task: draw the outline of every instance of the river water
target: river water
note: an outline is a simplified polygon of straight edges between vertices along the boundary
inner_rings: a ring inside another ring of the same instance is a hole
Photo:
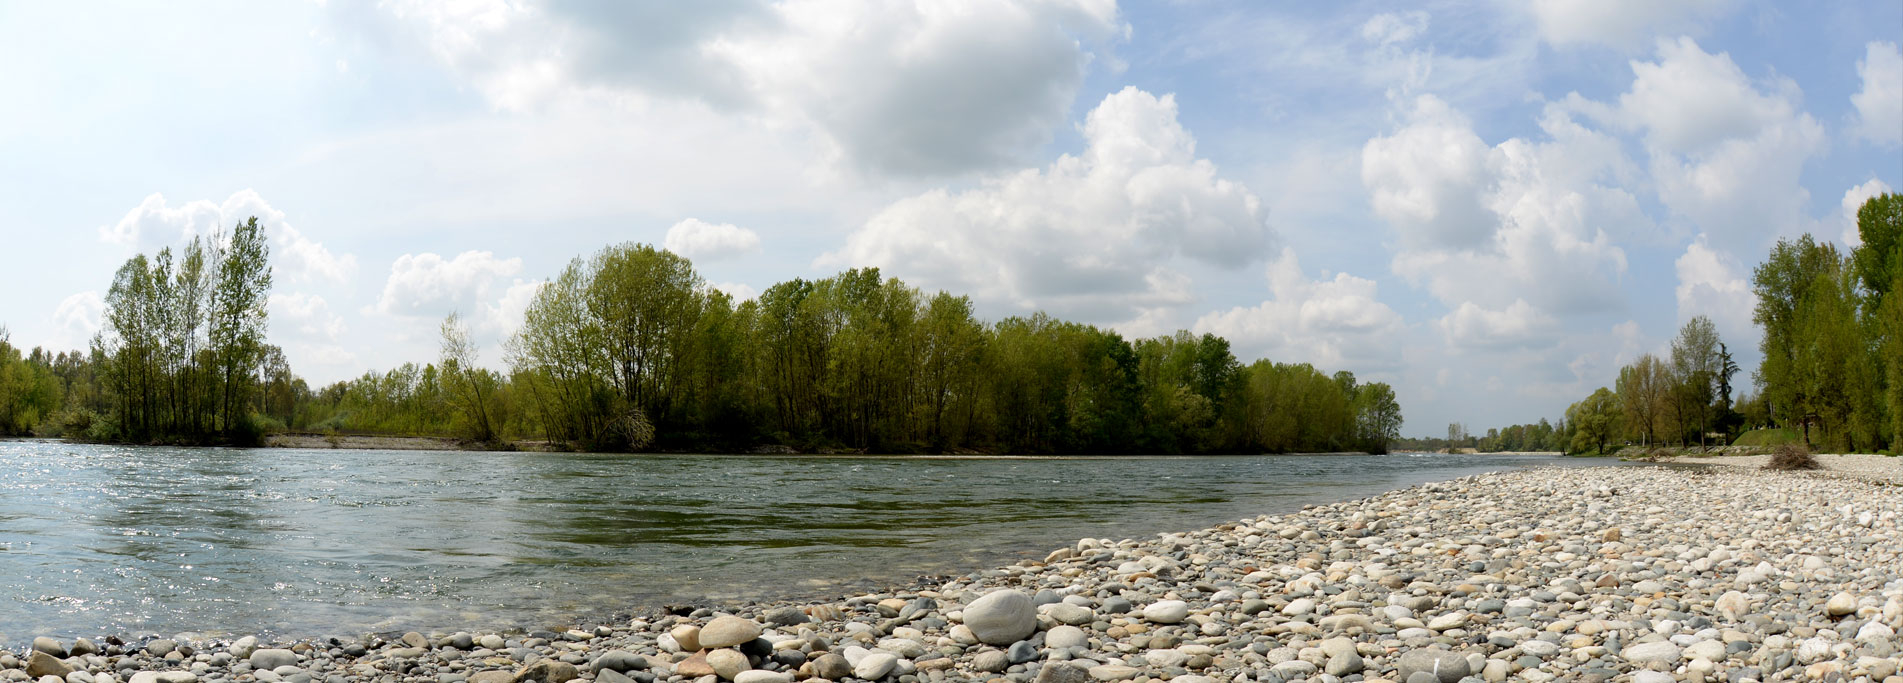
[[[850,590],[904,583],[921,574],[964,573],[1038,556],[1083,536],[1123,538],[1196,528],[1485,471],[1543,465],[1605,465],[1604,461],[1535,456],[1450,455],[956,459],[859,457],[649,456],[402,451],[112,447],[40,441],[0,441],[0,643],[17,645],[41,634],[65,637],[147,633],[258,634],[305,638],[377,631],[552,626],[659,604],[773,598],[823,598]]]

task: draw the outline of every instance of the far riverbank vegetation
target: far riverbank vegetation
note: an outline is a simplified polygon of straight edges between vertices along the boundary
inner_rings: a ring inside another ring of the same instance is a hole
[[[1760,365],[1750,374],[1751,390],[1733,401],[1733,380],[1741,371],[1709,318],[1696,315],[1681,328],[1665,358],[1646,353],[1621,369],[1614,387],[1601,387],[1568,408],[1564,419],[1526,450],[1562,450],[1578,454],[1609,454],[1625,449],[1681,448],[1702,450],[1731,445],[1767,450],[1783,444],[1797,444],[1830,453],[1903,453],[1903,293],[1903,195],[1886,193],[1866,201],[1856,214],[1860,244],[1847,253],[1808,234],[1778,241],[1752,274],[1750,285],[1756,300],[1752,320],[1762,332]],[[1399,439],[1396,448],[1515,450],[1508,430],[1490,430],[1485,437],[1473,437],[1459,424],[1449,426],[1449,439]]]
[[[481,368],[467,325],[453,312],[440,326],[441,356],[313,389],[293,373],[282,351],[265,340],[271,268],[262,229],[254,218],[229,233],[131,258],[113,278],[100,332],[85,351],[21,353],[0,333],[0,435],[36,435],[105,442],[257,445],[270,432],[453,437],[472,447],[607,451],[970,453],[1162,453],[1385,452],[1403,420],[1392,389],[1382,382],[1361,383],[1347,370],[1328,375],[1309,364],[1238,361],[1224,338],[1185,332],[1131,341],[1110,330],[1038,314],[983,323],[966,296],[923,292],[870,268],[777,284],[744,302],[709,286],[684,257],[643,244],[614,245],[573,261],[535,295],[521,329],[506,341],[505,368]]]

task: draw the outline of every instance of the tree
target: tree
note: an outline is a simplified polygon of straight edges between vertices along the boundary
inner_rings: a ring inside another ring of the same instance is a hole
[[[1601,454],[1605,453],[1606,444],[1617,431],[1618,399],[1608,388],[1601,387],[1581,402],[1573,404],[1566,412],[1568,422],[1574,426],[1574,434],[1571,441],[1571,452],[1583,453],[1589,450]]]
[[[1655,441],[1657,425],[1672,394],[1673,382],[1671,371],[1655,356],[1649,353],[1642,355],[1636,362],[1621,369],[1616,388],[1627,430],[1636,431],[1643,444],[1649,446]]]
[[[441,323],[440,376],[451,398],[451,403],[468,423],[468,436],[476,442],[488,443],[498,441],[498,435],[491,418],[492,409],[490,404],[500,380],[490,371],[479,367],[476,362],[476,350],[469,333],[458,312],[451,311]]]
[[[246,398],[256,381],[254,371],[263,350],[268,318],[266,306],[272,281],[268,244],[255,216],[234,227],[229,243],[219,254],[215,287],[211,291],[211,315],[210,346],[218,365],[222,394],[221,405],[222,425],[228,434],[234,434],[245,421]]]
[[[1714,325],[1708,317],[1701,315],[1694,317],[1683,326],[1671,345],[1671,358],[1682,414],[1688,417],[1689,426],[1696,426],[1700,448],[1706,447],[1706,435],[1709,431],[1714,415],[1713,404],[1716,398],[1717,384],[1722,369],[1721,344]]]
[[[1399,431],[1403,420],[1400,407],[1391,387],[1385,383],[1377,382],[1360,386],[1354,401],[1358,436],[1364,450],[1376,454],[1387,453],[1388,444],[1399,437]]]
[[[1764,389],[1763,396],[1774,420],[1781,425],[1803,425],[1807,436],[1811,416],[1805,410],[1812,402],[1798,369],[1799,356],[1809,341],[1801,315],[1811,288],[1828,272],[1840,266],[1841,258],[1831,244],[1818,244],[1810,235],[1806,234],[1795,240],[1779,240],[1766,261],[1754,269],[1752,283],[1757,300],[1752,319],[1765,331],[1760,347],[1764,356],[1753,378]]]

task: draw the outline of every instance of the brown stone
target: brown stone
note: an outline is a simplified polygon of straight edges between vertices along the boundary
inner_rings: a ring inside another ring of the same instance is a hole
[[[63,678],[74,670],[62,661],[43,652],[33,651],[26,661],[25,671],[28,676],[35,679],[49,675]]]
[[[690,678],[696,678],[715,674],[714,670],[707,660],[706,651],[701,651],[674,665],[674,672],[678,675]]]
[[[534,681],[538,683],[563,683],[579,678],[580,674],[576,667],[570,664],[550,658],[543,658],[519,670],[512,679],[516,683],[523,683],[529,681]]]

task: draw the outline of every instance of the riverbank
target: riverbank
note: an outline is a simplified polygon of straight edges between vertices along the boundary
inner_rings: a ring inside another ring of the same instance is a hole
[[[448,451],[488,451],[507,450],[529,452],[574,452],[551,442],[535,440],[519,440],[496,443],[483,443],[444,437],[364,434],[334,434],[299,432],[265,434],[262,446],[271,448]],[[708,448],[693,450],[667,450],[654,453],[668,455],[803,455],[942,458],[982,458],[1015,459],[1029,457],[1082,458],[1095,457],[1120,457],[1115,454],[1063,454],[1030,456],[965,449],[943,453],[870,453],[862,449],[829,448],[804,450],[777,444],[763,444],[741,451],[730,451]],[[1338,452],[1309,452],[1270,454],[1236,454],[1246,457],[1263,455],[1312,456],[1361,456],[1369,453],[1342,451]],[[1511,455],[1558,455],[1542,453],[1514,453]],[[1183,454],[1192,457],[1225,454]]]
[[[1896,489],[1853,477],[1744,469],[1593,468],[1536,470],[1475,476],[1198,530],[1133,540],[1083,539],[1045,557],[894,592],[802,605],[755,605],[649,613],[607,625],[556,624],[529,634],[411,634],[260,650],[255,642],[177,642],[86,643],[100,651],[71,659],[0,660],[35,678],[78,665],[95,681],[341,680],[496,681],[592,679],[599,682],[828,679],[1069,681],[1102,680],[1250,681],[1271,680],[1458,681],[1471,674],[1486,680],[1764,680],[1830,676],[1890,680],[1899,664],[1895,634],[1903,625],[1902,542]]]

